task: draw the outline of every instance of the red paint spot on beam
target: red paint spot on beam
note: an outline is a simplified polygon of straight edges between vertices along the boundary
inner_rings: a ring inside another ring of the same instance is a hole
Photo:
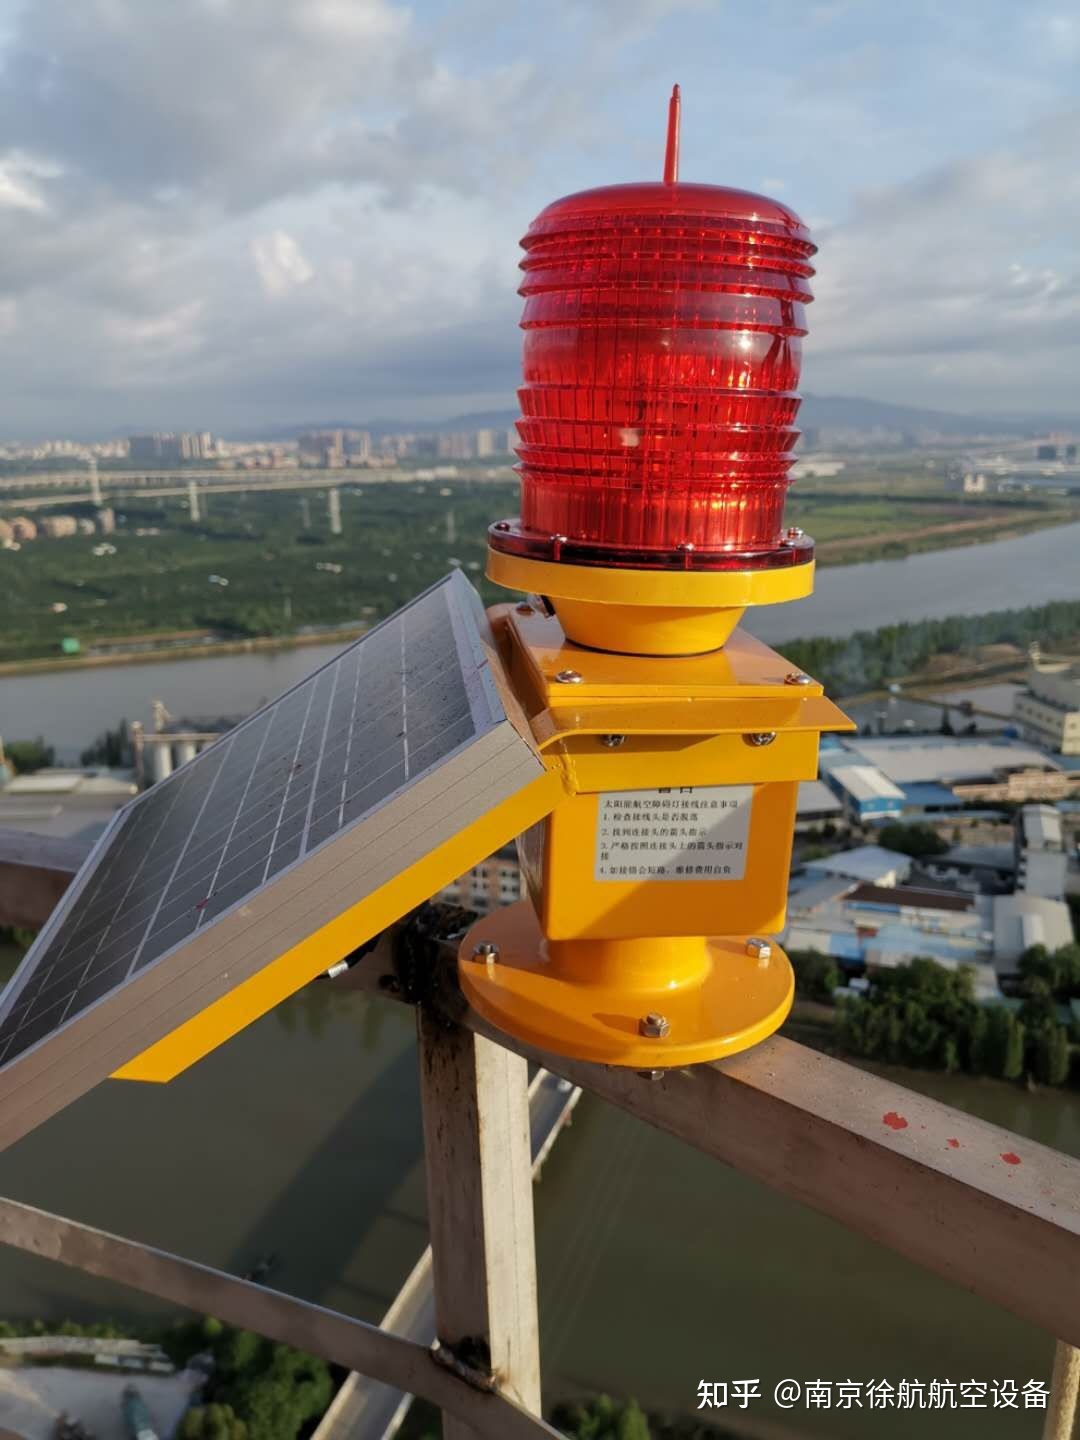
[[[1013,1152],[1005,1152],[1000,1155],[1000,1159],[1004,1162],[1010,1165],[1020,1165],[1022,1162],[1020,1157]]]
[[[894,1111],[889,1111],[883,1117],[883,1123],[887,1126],[894,1130],[901,1130],[908,1127],[908,1122],[906,1118]]]
[[[960,1148],[960,1141],[956,1138],[948,1138],[946,1144],[952,1148]]]

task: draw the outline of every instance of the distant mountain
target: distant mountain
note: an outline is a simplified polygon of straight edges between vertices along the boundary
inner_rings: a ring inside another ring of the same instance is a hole
[[[805,395],[798,420],[801,430],[842,430],[868,433],[885,430],[916,436],[924,432],[958,436],[969,435],[1003,436],[1036,435],[1059,429],[1073,429],[1080,426],[1080,417],[1035,415],[997,416],[964,415],[918,407],[905,406],[859,397]],[[382,419],[315,422],[275,428],[260,437],[269,440],[293,439],[305,431],[327,429],[365,429],[377,436],[388,434],[467,431],[481,428],[506,429],[518,418],[517,409],[482,411],[433,420]]]

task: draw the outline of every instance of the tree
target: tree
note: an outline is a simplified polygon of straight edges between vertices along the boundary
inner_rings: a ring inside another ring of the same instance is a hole
[[[604,1394],[587,1401],[579,1401],[556,1406],[553,1416],[554,1424],[576,1440],[652,1440],[647,1416],[633,1399],[621,1404]]]
[[[91,746],[81,752],[80,761],[82,765],[100,765],[112,768],[120,768],[128,766],[132,763],[131,749],[126,720],[121,720],[114,729],[107,729],[98,736]]]
[[[879,833],[880,843],[884,848],[902,853],[916,859],[924,858],[942,854],[948,849],[948,845],[931,827],[920,824],[906,824],[894,822],[882,827]]]
[[[1036,1078],[1042,1085],[1059,1086],[1066,1082],[1069,1075],[1071,1058],[1068,1033],[1064,1026],[1053,1025],[1042,1028],[1035,1037],[1033,1049],[1033,1070]]]
[[[799,993],[813,999],[827,1003],[831,1002],[834,992],[840,984],[840,973],[838,965],[832,957],[813,950],[787,952],[795,972],[796,984]]]
[[[1024,1028],[1016,1016],[1003,1006],[997,1005],[985,1010],[985,1024],[978,1028],[977,1039],[973,1047],[973,1068],[978,1072],[998,1078],[1011,1079],[1019,1078],[1023,1071],[1024,1049]]]
[[[34,740],[17,740],[6,743],[5,753],[16,774],[32,773],[40,769],[50,767],[55,763],[55,748],[46,744],[40,735]]]
[[[223,1385],[217,1398],[230,1405],[248,1425],[251,1435],[261,1440],[293,1440],[305,1422],[322,1414],[332,1398],[333,1384],[328,1367],[321,1359],[309,1356],[283,1345],[262,1341],[257,1355],[245,1371]]]
[[[236,1416],[231,1406],[213,1403],[189,1409],[185,1415],[179,1431],[179,1440],[248,1440],[248,1426]]]

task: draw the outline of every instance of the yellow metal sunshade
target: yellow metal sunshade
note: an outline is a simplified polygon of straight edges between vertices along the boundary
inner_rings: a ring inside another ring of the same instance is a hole
[[[321,974],[365,942],[550,813],[566,795],[560,772],[552,768],[539,775],[525,789],[501,801],[497,806],[313,934],[290,949],[111,1075],[116,1079],[168,1082]]]

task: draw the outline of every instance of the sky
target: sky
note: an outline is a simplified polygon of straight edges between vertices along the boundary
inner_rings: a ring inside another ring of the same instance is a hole
[[[0,0],[0,435],[26,437],[195,428],[236,435],[302,422],[443,416],[512,404],[520,357],[517,243],[533,216],[555,197],[593,185],[660,177],[667,96],[676,80],[683,90],[682,178],[770,193],[800,213],[820,246],[802,389],[966,412],[1080,414],[1080,11],[1071,0],[630,0],[34,0]]]

